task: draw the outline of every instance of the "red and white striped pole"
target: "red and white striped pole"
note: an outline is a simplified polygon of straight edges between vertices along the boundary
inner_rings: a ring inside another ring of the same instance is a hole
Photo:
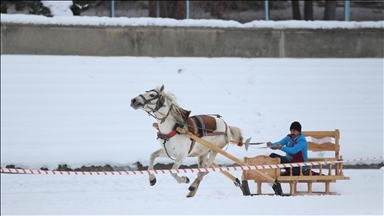
[[[50,171],[40,170],[22,169],[4,168],[0,168],[1,173],[6,173],[29,174],[42,174],[65,175],[93,175],[97,176],[104,175],[132,175],[155,174],[189,173],[204,172],[210,172],[233,171],[239,171],[259,169],[266,169],[281,168],[316,165],[323,165],[340,163],[344,163],[360,161],[375,160],[383,160],[383,156],[379,156],[381,157],[363,158],[353,159],[349,160],[337,161],[328,161],[306,162],[300,163],[278,164],[269,165],[247,166],[221,167],[215,168],[214,167],[208,168],[192,168],[180,169],[158,170],[129,171],[103,171],[99,172],[69,171]]]

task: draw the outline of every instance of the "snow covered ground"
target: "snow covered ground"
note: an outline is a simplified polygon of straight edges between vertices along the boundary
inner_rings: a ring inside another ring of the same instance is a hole
[[[195,197],[186,199],[189,184],[177,184],[175,180],[168,175],[157,175],[158,182],[154,187],[150,186],[146,175],[130,176],[111,176],[25,175],[1,174],[1,215],[117,215],[251,215],[383,215],[383,168],[379,170],[345,170],[345,175],[350,176],[351,180],[331,184],[331,190],[342,195],[306,196],[285,197],[273,196],[243,196],[239,188],[234,186],[232,182],[217,172],[211,173],[204,178]],[[313,184],[313,190],[324,190],[323,184]],[[272,188],[267,184],[263,184],[263,191],[272,193]],[[256,192],[255,184],[249,180],[252,192]],[[298,190],[304,190],[306,185],[298,183]],[[283,191],[288,192],[288,185],[283,184]],[[196,174],[187,174],[192,180]],[[235,176],[240,176],[241,172],[233,172]]]
[[[252,142],[278,141],[287,134],[291,121],[300,121],[304,130],[341,130],[341,154],[345,159],[368,158],[383,155],[383,59],[251,59],[229,58],[158,58],[136,57],[90,57],[68,56],[32,56],[2,55],[2,97],[1,139],[2,143],[1,166],[12,164],[25,168],[39,169],[41,167],[56,168],[58,164],[67,164],[71,169],[85,165],[130,165],[137,162],[147,165],[150,154],[159,147],[156,137],[156,131],[151,125],[156,120],[144,112],[133,110],[130,106],[130,99],[163,83],[166,91],[172,91],[178,98],[181,106],[192,111],[191,115],[219,113],[227,123],[242,128],[245,138],[252,137]],[[261,154],[269,154],[271,150],[250,148],[248,152],[243,148],[231,145],[225,150],[239,158]],[[217,162],[223,164],[232,164],[231,160],[218,156]],[[325,154],[311,152],[311,156],[330,156],[331,152]],[[187,160],[186,165],[196,163],[196,158]],[[171,163],[169,158],[157,160],[163,163]]]
[[[85,165],[131,165],[138,161],[147,166],[150,153],[159,148],[159,144],[156,140],[156,130],[151,126],[154,119],[144,112],[134,110],[129,106],[130,99],[163,83],[167,91],[171,91],[177,96],[182,107],[192,110],[192,114],[221,114],[228,123],[242,128],[245,137],[252,137],[252,141],[276,141],[286,135],[291,122],[297,120],[301,122],[304,130],[333,130],[337,128],[341,131],[341,153],[345,159],[368,158],[383,155],[383,64],[382,59],[261,59],[219,58],[167,58],[119,57],[38,56],[2,55],[1,100],[1,166],[12,164],[26,168],[38,169],[42,166],[52,169],[63,163],[73,168]],[[352,178],[348,181],[341,181],[331,186],[331,190],[342,195],[337,196],[272,197],[268,196],[243,197],[239,188],[221,174],[214,172],[205,177],[195,197],[190,199],[185,198],[189,184],[180,185],[168,174],[157,175],[158,183],[153,187],[149,186],[147,175],[127,176],[21,175],[1,174],[1,198],[2,214],[183,214],[206,214],[210,215],[231,214],[303,214],[379,214],[383,214],[383,169],[377,170],[345,170],[345,175]],[[224,150],[239,158],[271,153],[272,150],[251,148],[247,150],[231,145]],[[233,164],[229,159],[218,156],[216,162],[222,164]],[[185,165],[197,163],[194,157],[185,161]],[[314,190],[323,190],[325,186],[314,184]],[[163,158],[156,162],[171,163],[171,159]],[[267,183],[264,187],[264,192],[273,191]],[[233,171],[233,175],[240,178],[242,173]],[[316,156],[328,156],[318,153],[309,153]],[[284,192],[289,192],[287,185],[283,185]],[[194,174],[188,173],[189,179],[194,179]],[[251,190],[255,192],[255,185],[251,182]],[[381,162],[368,160],[361,163]],[[306,185],[299,185],[303,190]]]

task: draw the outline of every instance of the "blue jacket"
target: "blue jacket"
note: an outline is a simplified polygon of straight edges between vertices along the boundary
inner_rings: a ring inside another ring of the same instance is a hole
[[[275,149],[277,144],[281,144],[282,146],[281,150],[285,152],[286,152],[286,157],[289,161],[294,162],[308,162],[308,144],[304,135],[300,134],[299,136],[294,139],[291,138],[290,134],[289,134],[281,140],[272,144],[271,148]],[[303,170],[307,170],[307,166],[303,166]]]

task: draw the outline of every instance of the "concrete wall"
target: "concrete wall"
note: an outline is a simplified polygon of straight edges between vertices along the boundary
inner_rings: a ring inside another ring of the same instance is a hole
[[[297,58],[328,57],[349,58],[354,57],[359,58],[363,57],[384,58],[384,29],[275,29],[219,28],[187,27],[135,26],[129,27],[93,26],[68,26],[23,24],[1,23],[1,54],[26,54],[59,55],[113,56],[189,57],[244,57],[248,58],[259,57],[282,57]]]

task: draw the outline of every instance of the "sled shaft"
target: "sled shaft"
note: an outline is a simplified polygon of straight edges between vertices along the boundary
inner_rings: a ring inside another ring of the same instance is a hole
[[[230,154],[215,146],[207,141],[200,138],[196,136],[190,132],[188,132],[184,129],[179,127],[175,129],[181,133],[185,134],[191,138],[202,144],[211,149],[219,153],[237,163],[243,166],[247,166],[247,164]],[[261,176],[267,180],[274,184],[276,184],[275,179],[274,179],[266,174],[258,170],[249,170],[249,171]]]
[[[221,173],[225,176],[229,178],[229,179],[235,183],[237,183],[237,178],[228,172],[226,171],[220,171],[220,173]],[[212,167],[216,168],[220,168],[220,166],[213,162],[212,165]]]

